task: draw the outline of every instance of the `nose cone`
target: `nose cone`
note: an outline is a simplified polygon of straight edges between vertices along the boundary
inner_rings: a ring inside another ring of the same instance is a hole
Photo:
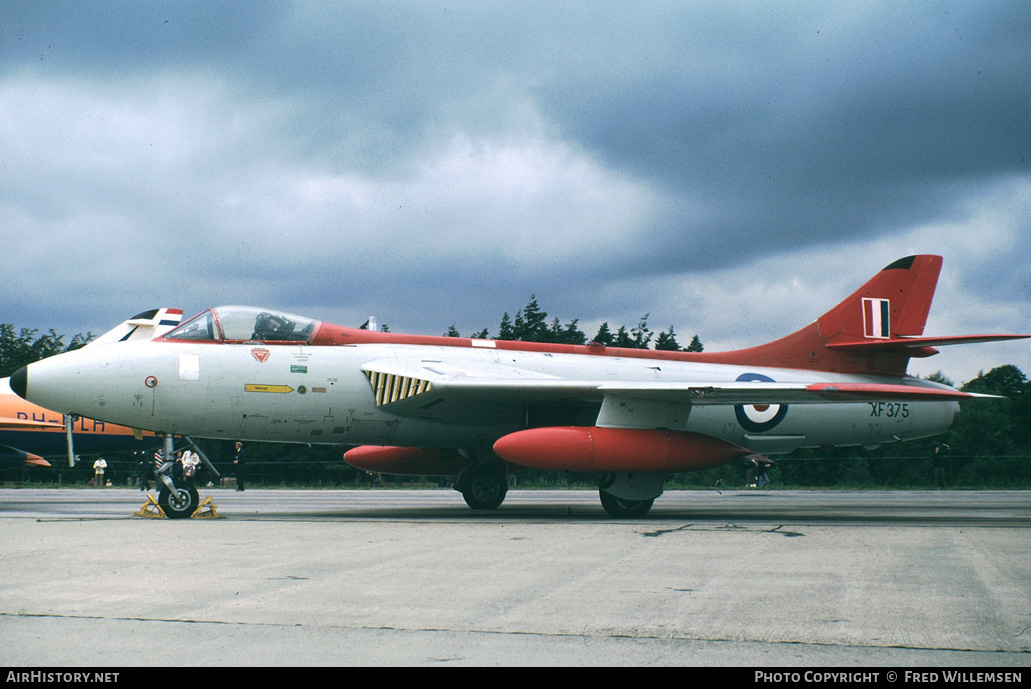
[[[27,379],[28,375],[27,370],[28,366],[23,366],[13,373],[10,379],[10,385],[12,390],[18,395],[23,398],[26,398],[27,392]]]
[[[14,393],[34,404],[59,413],[79,413],[75,407],[78,395],[76,385],[81,358],[78,350],[68,353],[58,354],[27,365],[15,371],[9,380],[9,385]]]

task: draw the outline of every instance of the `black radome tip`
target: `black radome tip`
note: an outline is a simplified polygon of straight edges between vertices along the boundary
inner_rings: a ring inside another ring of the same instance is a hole
[[[26,398],[27,390],[27,366],[23,366],[13,373],[10,379],[10,385],[12,390],[18,395],[23,398]]]

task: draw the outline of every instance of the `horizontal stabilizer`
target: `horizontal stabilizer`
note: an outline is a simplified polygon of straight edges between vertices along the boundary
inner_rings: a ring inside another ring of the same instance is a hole
[[[831,349],[843,351],[872,352],[903,351],[920,348],[1005,341],[1030,338],[1028,334],[985,334],[979,335],[944,336],[940,337],[912,337],[881,340],[866,340],[845,338],[833,339],[827,342],[825,346]]]

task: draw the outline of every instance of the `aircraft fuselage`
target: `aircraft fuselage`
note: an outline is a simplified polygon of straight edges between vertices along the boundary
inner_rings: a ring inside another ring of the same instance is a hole
[[[347,346],[259,343],[180,343],[160,340],[92,348],[33,364],[30,388],[33,402],[82,416],[164,433],[186,433],[200,437],[323,444],[487,448],[507,433],[533,426],[575,423],[578,409],[587,424],[621,426],[619,398],[563,400],[528,397],[517,402],[450,399],[399,417],[378,406],[369,377],[361,369],[370,362],[411,361],[432,370],[435,362],[446,361],[452,373],[464,365],[479,372],[491,366],[547,379],[671,383],[754,380],[805,383],[815,379],[812,371],[605,356],[420,345],[370,344]],[[660,427],[709,435],[768,455],[803,447],[830,445],[870,445],[934,435],[948,430],[959,407],[952,401],[877,401],[860,403],[718,406],[663,404]],[[882,383],[896,380],[873,376],[838,374],[836,382]]]

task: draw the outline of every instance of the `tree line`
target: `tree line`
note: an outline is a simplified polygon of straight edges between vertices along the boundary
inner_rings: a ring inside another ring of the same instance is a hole
[[[1001,395],[1004,399],[967,401],[949,432],[932,438],[884,445],[875,449],[852,447],[800,450],[775,458],[769,475],[774,487],[930,488],[942,484],[948,487],[1031,487],[1031,384],[1024,372],[1014,365],[1001,365],[958,387],[962,391]],[[579,326],[579,318],[564,322],[545,313],[534,297],[512,317],[506,312],[499,323],[496,339],[575,344],[594,342],[616,347],[702,351],[703,345],[696,334],[687,348],[679,345],[673,327],[657,335],[647,326],[647,314],[633,327],[620,326],[614,331],[604,322],[590,341]],[[368,477],[342,462],[343,447],[273,443],[248,443],[248,458],[256,483],[270,485],[347,486],[368,484]],[[76,334],[66,343],[63,335],[0,324],[0,376],[6,377],[25,364],[87,344],[92,334]],[[668,485],[688,487],[741,487],[745,473],[741,466],[729,465],[705,471],[680,474]],[[65,483],[85,482],[92,473],[86,461],[72,470],[58,462],[53,469],[19,469],[0,472],[0,480],[54,482],[53,472],[61,472]],[[519,484],[591,485],[595,478],[589,474],[529,471],[519,473]],[[203,450],[220,469],[232,466],[233,441],[203,440]],[[135,457],[107,457],[112,478],[121,485],[135,471]],[[425,479],[401,476],[394,483],[425,483]],[[940,370],[927,378],[954,385]],[[491,339],[486,328],[471,337]],[[454,325],[444,334],[459,337]]]
[[[580,345],[595,343],[613,347],[698,352],[703,351],[703,346],[697,335],[693,336],[688,346],[682,348],[671,325],[668,329],[656,335],[647,325],[650,314],[645,314],[636,325],[629,328],[620,325],[614,333],[607,321],[602,323],[594,337],[589,340],[579,326],[580,319],[574,319],[564,324],[556,317],[548,321],[548,315],[539,305],[535,295],[531,295],[530,301],[525,307],[517,311],[514,320],[507,311],[502,316],[495,339],[501,340]],[[487,328],[469,336],[475,339],[492,339]],[[462,337],[453,324],[444,335],[451,337]]]

